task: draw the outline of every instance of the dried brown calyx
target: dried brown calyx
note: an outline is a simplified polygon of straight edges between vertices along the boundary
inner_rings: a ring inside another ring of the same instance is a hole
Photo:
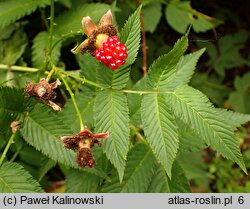
[[[12,133],[16,133],[19,128],[20,128],[21,122],[22,121],[13,121],[13,123],[12,121],[10,125],[12,132]]]
[[[55,82],[51,83],[47,83],[49,82],[44,78],[43,78],[41,79],[40,79],[39,83],[37,83],[27,82],[27,83],[24,90],[25,94],[29,97],[35,97],[42,102],[45,103],[51,107],[56,111],[60,111],[61,109],[58,105],[51,101],[52,100],[56,98],[56,94],[55,90],[61,83],[58,78]]]
[[[65,136],[61,138],[63,141],[64,145],[66,148],[76,150],[77,152],[76,160],[78,164],[81,168],[83,168],[87,166],[92,168],[95,164],[94,157],[92,152],[91,149],[94,145],[94,144],[98,144],[100,147],[102,143],[97,139],[102,138],[106,138],[109,136],[109,132],[94,134],[89,130],[88,129],[84,129],[84,130],[77,134],[72,136]]]
[[[113,20],[113,18],[111,10],[108,10],[108,12],[102,16],[102,17],[99,22],[98,26],[96,26],[92,19],[88,16],[87,17],[83,17],[82,22],[82,28],[84,32],[87,36],[88,38],[82,42],[79,46],[77,46],[71,50],[74,54],[88,52],[92,54],[93,54],[95,49],[101,47],[103,42],[106,42],[108,37],[116,36],[117,35],[117,31],[116,27],[112,24]]]

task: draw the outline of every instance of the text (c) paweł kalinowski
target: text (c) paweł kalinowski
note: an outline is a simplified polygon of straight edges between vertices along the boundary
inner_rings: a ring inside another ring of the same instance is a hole
[[[59,196],[55,195],[57,196],[38,197],[32,197],[24,196],[20,196],[20,204],[35,204],[39,205],[46,204],[84,204],[82,205],[94,204],[98,205],[99,204],[103,204],[103,196],[85,197],[81,197]]]

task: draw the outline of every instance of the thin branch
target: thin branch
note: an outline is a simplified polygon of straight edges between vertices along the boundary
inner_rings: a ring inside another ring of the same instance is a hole
[[[8,151],[10,147],[14,140],[16,134],[14,133],[13,133],[10,138],[6,146],[0,159],[0,166],[1,166],[4,160],[4,158],[5,158]]]
[[[34,68],[19,66],[10,65],[0,64],[0,70],[7,70],[12,71],[27,72],[38,72],[39,70],[40,69]]]
[[[61,74],[60,71],[57,71],[57,74],[64,84],[66,88],[66,89],[69,93],[73,103],[74,107],[76,111],[77,117],[78,115],[80,126],[80,131],[84,129],[84,126],[82,117],[77,104],[75,98],[74,94],[70,88],[67,82]]]
[[[56,70],[55,67],[52,67],[52,68],[47,76],[46,81],[49,82],[49,81],[54,73],[55,73]]]
[[[54,21],[54,0],[51,0],[50,11],[50,24],[48,40],[48,49],[46,51],[45,56],[46,54],[46,59],[44,67],[45,71],[47,69],[49,64],[51,61],[52,47],[53,41],[53,37]]]
[[[54,0],[51,0],[50,15],[50,23],[49,36],[49,40],[48,55],[50,58],[52,50],[53,36],[54,20]]]
[[[49,73],[46,80],[49,81],[53,73],[57,72],[62,75],[63,74],[70,77],[82,82],[82,84],[86,83],[90,85],[94,86],[98,88],[104,89],[107,87],[102,86],[99,84],[95,82],[89,80],[83,77],[83,78],[77,75],[75,75],[59,68],[54,66],[50,72]],[[143,91],[125,89],[121,90],[125,93],[134,94],[138,94],[142,95],[143,94],[148,94],[154,93],[158,92],[153,90],[151,91],[146,91],[148,90]],[[33,68],[24,67],[14,66],[10,66],[14,68],[13,69],[17,70],[17,68],[25,68],[23,69],[18,69],[19,71],[30,72],[35,72],[39,71],[39,69]],[[1,65],[0,63],[0,70],[2,66],[3,69],[7,69],[10,67],[7,65]],[[172,92],[166,91],[161,91],[157,93],[170,93]],[[51,63],[52,65],[54,64],[52,63]]]
[[[85,78],[82,78],[76,75],[70,73],[66,71],[62,70],[59,68],[57,68],[57,72],[58,71],[62,74],[66,75],[82,82],[83,83],[87,83],[93,86],[103,89],[107,88],[100,85],[99,84],[89,80]],[[141,91],[125,89],[123,90],[122,91],[122,92],[132,94],[141,94],[139,95],[147,94],[158,93],[156,92],[164,94],[165,93],[172,93],[169,91],[153,91],[155,90],[149,91]]]
[[[14,162],[14,161],[20,153],[22,151],[23,147],[23,145],[21,145],[21,147],[17,149],[17,150],[14,154],[10,160],[10,162]]]
[[[82,78],[76,75],[70,73],[66,71],[59,69],[58,69],[60,72],[61,73],[68,76],[80,81],[83,83],[87,83],[91,85],[99,88],[104,88],[102,89],[106,88],[96,83],[85,78]]]
[[[134,94],[141,94],[139,95],[148,94],[157,93],[157,91],[144,91],[130,90],[121,90],[125,93]],[[170,93],[168,92],[159,92],[162,93]]]

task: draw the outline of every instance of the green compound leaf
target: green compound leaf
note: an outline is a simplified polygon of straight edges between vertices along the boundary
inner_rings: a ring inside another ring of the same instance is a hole
[[[195,10],[191,7],[190,2],[184,1],[186,2],[178,1],[171,1],[168,5],[165,12],[166,18],[170,26],[178,32],[183,34],[186,32],[189,25],[193,25],[192,26],[195,32],[204,32],[206,31],[214,28],[222,23],[223,22],[214,18],[201,13]]]
[[[128,100],[129,109],[130,113],[130,124],[137,125],[135,126],[140,126],[142,125],[141,118],[141,101],[143,96],[139,94],[127,94]],[[143,90],[146,88],[146,77],[147,79],[146,75],[145,77],[141,79],[133,86],[132,90],[138,91]]]
[[[37,178],[39,182],[41,181],[43,177],[47,174],[47,172],[55,166],[56,166],[56,162],[53,160],[43,155],[43,156],[40,160],[40,165],[38,173],[38,177]]]
[[[153,175],[153,170],[155,166],[154,157],[150,149],[144,144],[136,144],[130,151],[128,155],[126,167],[123,181],[120,183],[118,178],[116,174],[114,174],[111,178],[111,182],[106,183],[106,184],[103,188],[103,192],[137,192],[135,193],[142,192],[146,192],[150,182]]]
[[[0,2],[0,29],[2,26],[2,28],[12,23],[26,15],[27,15],[33,12],[39,7],[45,7],[45,6],[50,4],[50,0],[7,0],[9,1]]]
[[[151,1],[150,3],[144,6],[143,5],[142,11],[144,19],[144,30],[153,33],[157,27],[157,26],[160,21],[162,15],[162,11],[161,2],[159,1]]]
[[[237,76],[234,82],[234,85],[236,90],[231,93],[229,97],[229,101],[232,105],[233,109],[239,112],[246,113],[250,114],[250,96],[249,91],[250,85],[249,81],[250,77],[250,73],[247,73],[242,77]]]
[[[18,120],[22,121],[23,117],[23,113],[25,110],[25,100],[24,95],[21,89],[18,89],[5,86],[1,86],[3,87],[0,87],[0,136],[4,138],[9,138],[11,134],[11,130],[10,125],[12,121]]]
[[[189,86],[182,86],[177,88],[175,92],[167,94],[171,100],[170,104],[175,115],[181,119],[185,123],[191,126],[198,134],[203,136],[203,140],[205,141],[207,145],[212,147],[212,148],[220,153],[225,157],[237,163],[241,167],[243,171],[247,171],[246,170],[244,163],[235,135],[231,126],[224,118],[221,114],[219,114],[209,101],[205,95]]]
[[[189,184],[187,179],[183,170],[177,161],[175,161],[172,168],[172,176],[171,180],[170,180],[162,166],[158,166],[155,170],[151,183],[147,192],[154,193],[171,193],[190,192]]]
[[[128,108],[127,99],[125,95],[121,92],[114,91],[110,90],[106,90],[98,93],[96,98],[94,110],[96,129],[96,133],[99,133],[109,131],[110,135],[108,138],[103,140],[103,148],[108,158],[118,171],[120,181],[122,181],[125,167],[125,162],[128,151],[129,139],[130,132],[129,125],[129,112]]]
[[[69,172],[68,173],[66,176],[66,185],[65,183],[66,191],[64,192],[72,193],[70,192],[77,193],[91,193],[98,192],[98,187],[100,183],[100,179],[99,177],[87,172],[79,170],[74,169]]]
[[[159,87],[159,83],[165,83],[167,78],[171,76],[175,73],[175,70],[176,66],[180,59],[182,57],[188,46],[188,40],[186,36],[183,36],[182,38],[178,40],[174,46],[174,48],[167,54],[160,57],[150,66],[148,74],[148,85],[152,87],[152,88],[156,88]]]
[[[145,145],[143,144],[138,144],[132,149],[131,150],[128,156],[128,160],[125,171],[124,179],[122,183],[122,187],[121,192],[145,192],[147,188],[153,173],[154,165],[154,157],[151,150]]]
[[[204,137],[199,134],[191,127],[179,119],[180,120],[177,120],[179,135],[180,143],[178,155],[187,152],[192,152],[204,149],[207,146],[203,139],[203,138]]]
[[[178,86],[188,84],[194,72],[197,63],[200,56],[204,53],[205,49],[201,49],[195,52],[181,57],[177,64],[172,70],[170,73],[170,71],[162,76],[160,81],[159,86],[160,89],[169,90],[171,91],[178,87]]]
[[[239,67],[245,64],[247,64],[247,60],[242,56],[241,51],[245,46],[249,37],[250,33],[245,31],[241,31],[233,34],[228,34],[219,38],[218,42],[216,45],[210,42],[199,42],[198,44],[199,48],[204,47],[205,47],[208,54],[210,58],[207,63],[207,66],[214,69],[221,77],[225,77],[226,71],[234,68]]]
[[[129,17],[120,33],[121,34],[120,37],[119,36],[121,42],[126,45],[127,48],[128,58],[127,58],[125,66],[131,65],[135,60],[140,46],[140,15],[141,7],[140,7]]]
[[[3,32],[1,32],[2,34],[1,33],[2,38],[0,37],[0,43],[1,47],[0,56],[0,62],[1,64],[12,65],[16,63],[18,59],[22,56],[28,43],[27,36],[23,29],[21,24],[15,23],[17,24],[12,24],[7,27],[5,27]]]
[[[13,120],[18,120],[22,119],[23,115],[23,113],[25,110],[25,100],[24,95],[21,89],[19,89],[8,87],[0,87],[0,124],[5,121],[4,118],[9,118],[10,122],[15,121]]]
[[[46,52],[48,52],[49,40],[49,36],[48,32],[39,32],[33,41],[32,50],[32,63],[34,67],[41,67],[45,64],[46,56]],[[61,48],[61,44],[57,44],[55,48],[53,50],[51,56],[52,62],[56,64],[59,60],[61,54],[60,50]],[[55,43],[55,38],[53,42]]]
[[[226,120],[229,125],[235,130],[241,126],[242,125],[250,121],[250,115],[248,114],[244,114],[232,111],[229,111],[225,109],[221,109],[217,108],[218,114]]]
[[[170,192],[173,193],[178,193],[189,192],[190,194],[191,190],[190,189],[188,180],[183,169],[178,162],[179,161],[175,161],[173,165],[172,172],[172,178],[169,182],[170,188]]]
[[[88,129],[90,129],[95,126],[94,125],[93,114],[93,109],[95,98],[95,93],[90,87],[89,89],[87,85],[81,87],[82,92],[76,92],[75,95],[76,102],[79,108],[83,121],[84,125],[88,127]],[[62,110],[59,114],[61,120],[63,120],[65,124],[68,124],[68,126],[74,133],[78,133],[80,131],[79,120],[73,103],[71,99],[70,98]]]
[[[169,179],[167,174],[166,173],[165,169],[160,165],[161,166],[157,166],[159,167],[155,169],[154,174],[150,183],[150,185],[147,192],[154,193],[169,193],[170,191]]]
[[[84,53],[86,54],[81,54],[77,56],[79,65],[80,67],[80,75],[85,78],[94,82],[96,82],[96,76],[98,71],[100,67],[99,66],[101,63],[97,61],[95,57],[92,55],[88,53]],[[91,87],[96,88],[96,87],[91,86]],[[86,85],[88,85],[87,83]]]
[[[144,128],[145,136],[146,134],[146,139],[150,145],[158,161],[159,160],[171,179],[171,171],[172,165],[176,157],[179,144],[177,125],[174,117],[171,110],[167,105],[167,101],[165,95],[160,95],[156,93],[152,93],[144,96],[142,100],[141,114],[142,122]]]
[[[20,165],[18,163],[6,162],[0,168],[0,193],[34,193],[43,192],[39,184],[36,180],[34,180],[32,176]]]
[[[61,136],[72,135],[71,130],[58,118],[56,114],[49,109],[50,108],[41,104],[37,104],[31,112],[24,117],[24,122],[20,130],[23,137],[27,143],[31,145],[44,154],[55,161],[60,163],[65,164],[71,167],[78,167],[75,160],[75,153],[71,150],[66,149],[60,139]]]

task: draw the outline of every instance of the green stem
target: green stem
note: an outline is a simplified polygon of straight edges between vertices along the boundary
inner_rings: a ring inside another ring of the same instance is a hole
[[[59,71],[58,74],[58,75],[60,79],[61,79],[65,86],[67,91],[69,92],[71,98],[76,111],[77,115],[79,119],[80,125],[80,130],[83,130],[84,128],[82,117],[77,104],[75,99],[74,94],[70,88],[67,82],[64,78],[60,73]]]
[[[51,59],[52,50],[53,36],[54,20],[54,0],[51,0],[50,13],[50,24],[48,40],[48,50],[46,52],[46,58],[45,63],[43,68],[44,70],[48,69],[49,64]]]
[[[23,146],[21,146],[14,154],[10,160],[10,162],[14,162],[14,161],[20,153],[21,151]]]
[[[54,20],[54,0],[51,0],[50,15],[50,23],[49,36],[49,40],[48,55],[50,58],[52,50],[53,36]]]
[[[76,75],[74,75],[66,71],[59,69],[60,73],[61,73],[63,74],[71,77],[82,82],[83,83],[87,83],[93,86],[100,88],[104,88],[104,87],[96,83],[85,78],[82,78]]]
[[[27,72],[38,72],[39,70],[40,69],[27,67],[20,66],[16,66],[8,65],[0,64],[0,70],[8,70],[12,71]]]
[[[129,90],[121,90],[125,93],[136,94],[141,94],[139,95],[145,94],[156,93],[156,91],[143,91]],[[163,93],[170,93],[168,92],[160,92]]]
[[[49,81],[54,73],[55,73],[56,70],[54,66],[53,66],[48,75],[46,79],[47,81],[48,83]]]
[[[70,73],[66,71],[59,69],[57,69],[60,73],[66,75],[82,82],[83,83],[87,83],[93,86],[103,89],[107,88],[105,87],[104,87],[96,83],[85,78],[82,78],[76,75]],[[139,95],[145,94],[156,93],[156,91],[144,91],[128,90],[121,90],[125,93],[136,94],[141,94]],[[158,92],[161,93],[171,93],[168,91],[164,91],[166,92],[162,91],[164,92]]]
[[[96,83],[85,78],[82,78],[76,75],[70,73],[66,71],[59,68],[58,67],[56,71],[57,71],[61,74],[63,74],[75,79],[82,82],[82,83],[86,83],[96,87],[98,88],[105,89],[105,87],[100,85],[101,84]],[[12,65],[14,66],[0,64],[0,71],[1,69],[5,70],[9,70],[25,72],[38,72],[39,70],[40,69],[27,67],[17,66]],[[156,92],[154,91],[140,91],[125,89],[121,91],[125,92],[123,93],[136,94],[151,94]],[[51,76],[55,71],[54,67],[50,72],[47,78],[47,80],[49,80]],[[163,93],[170,93],[168,92],[160,92]],[[51,64],[53,64],[52,62]]]
[[[0,159],[0,167],[2,165],[4,158],[5,158],[8,151],[10,147],[13,142],[15,137],[15,133],[13,133],[10,138],[6,146]]]

